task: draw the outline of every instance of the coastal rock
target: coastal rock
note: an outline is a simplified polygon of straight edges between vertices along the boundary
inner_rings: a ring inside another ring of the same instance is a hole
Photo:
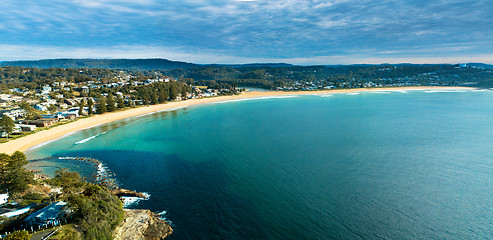
[[[130,197],[137,197],[147,199],[147,195],[146,197],[145,194],[138,192],[125,189],[120,188],[116,188],[118,189],[114,189],[110,191],[115,195],[119,197],[125,196]]]
[[[149,210],[143,209],[124,209],[124,220],[122,224],[115,230],[115,240],[155,240],[164,239],[172,234],[172,229],[166,221],[159,219],[157,215]]]

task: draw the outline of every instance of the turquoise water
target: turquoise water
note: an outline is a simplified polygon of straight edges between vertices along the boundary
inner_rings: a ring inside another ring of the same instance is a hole
[[[28,152],[29,159],[57,156],[91,157],[101,160],[108,169],[115,173],[121,187],[147,192],[151,195],[150,199],[136,204],[134,208],[148,208],[156,212],[167,211],[166,217],[173,222],[175,230],[172,239],[493,239],[493,91],[442,92],[438,91],[398,91],[354,94],[333,94],[271,98],[203,105],[170,112],[163,112],[96,127],[71,135]]]

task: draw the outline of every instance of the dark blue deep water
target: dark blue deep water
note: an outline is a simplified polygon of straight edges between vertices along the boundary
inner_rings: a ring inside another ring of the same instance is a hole
[[[493,91],[471,91],[450,92],[430,91],[378,92],[354,94],[333,94],[249,100],[205,105],[129,119],[83,131],[27,152],[30,159],[54,156],[72,156],[97,158],[114,173],[121,187],[150,193],[151,199],[136,204],[133,208],[147,208],[156,212],[167,211],[166,217],[172,221],[175,231],[171,239],[493,239]],[[86,167],[70,164],[71,169],[82,170]]]

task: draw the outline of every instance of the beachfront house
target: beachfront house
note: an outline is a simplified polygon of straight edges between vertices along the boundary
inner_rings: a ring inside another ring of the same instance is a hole
[[[39,120],[25,120],[19,121],[19,124],[35,125],[37,127],[48,127],[53,125],[55,121],[52,119],[43,119]]]
[[[30,215],[24,220],[28,225],[42,227],[46,227],[50,225],[58,225],[60,220],[68,210],[67,203],[62,201],[58,201],[60,202],[55,202]]]
[[[20,131],[25,132],[30,132],[35,131],[37,127],[36,126],[36,125],[20,124],[15,124],[15,128],[16,127],[20,128]]]

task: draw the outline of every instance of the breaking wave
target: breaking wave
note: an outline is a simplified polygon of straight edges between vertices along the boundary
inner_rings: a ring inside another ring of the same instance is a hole
[[[74,143],[76,145],[84,143],[93,139],[97,137],[106,133],[107,132],[103,132],[103,133],[98,134],[87,138]]]

